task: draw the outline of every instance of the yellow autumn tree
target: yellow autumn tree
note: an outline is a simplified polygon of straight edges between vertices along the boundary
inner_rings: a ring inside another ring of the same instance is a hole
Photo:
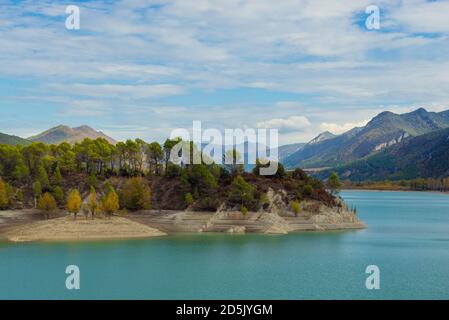
[[[56,210],[57,206],[56,201],[52,195],[50,193],[46,192],[39,198],[37,206],[39,210],[45,212],[47,220],[49,218],[50,212]]]
[[[73,213],[75,220],[76,218],[78,213],[80,212],[82,203],[82,199],[80,194],[78,190],[74,189],[70,191],[67,201],[67,210],[69,213]]]
[[[109,216],[110,216],[118,211],[120,206],[119,205],[119,197],[115,191],[111,188],[104,199],[103,200],[101,206],[102,211]]]
[[[6,185],[2,179],[0,177],[0,210],[4,210],[8,208],[8,203],[9,205],[7,190]]]

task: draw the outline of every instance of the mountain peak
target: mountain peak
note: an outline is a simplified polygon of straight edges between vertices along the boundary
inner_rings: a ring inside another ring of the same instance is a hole
[[[309,142],[308,144],[316,144],[323,141],[336,137],[337,136],[328,131],[326,131],[321,133],[310,141]]]
[[[42,142],[50,144],[58,144],[63,142],[74,143],[79,142],[87,138],[93,139],[102,138],[113,144],[116,144],[116,141],[102,132],[94,129],[86,125],[81,126],[72,128],[66,125],[58,125],[35,136],[28,138],[28,140],[38,142]]]

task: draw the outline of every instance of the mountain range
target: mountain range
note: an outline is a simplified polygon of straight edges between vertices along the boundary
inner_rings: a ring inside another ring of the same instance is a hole
[[[393,179],[410,179],[418,177],[449,177],[449,110],[441,112],[428,112],[423,107],[412,112],[399,114],[386,111],[377,115],[363,127],[357,127],[339,135],[335,135],[329,132],[323,132],[307,143],[297,143],[281,146],[278,150],[279,160],[289,169],[298,167],[315,171],[315,175],[324,178],[332,171],[336,171],[342,178],[357,181]],[[35,136],[25,139],[15,136],[0,133],[0,144],[19,145],[26,145],[36,141],[52,144],[58,144],[62,142],[76,143],[86,138],[95,139],[101,137],[114,144],[117,142],[103,133],[86,126],[72,128],[64,125],[60,125]],[[243,156],[246,160],[250,154],[256,154],[257,144],[245,142]],[[245,169],[250,170],[254,165],[246,165]]]
[[[30,137],[26,139],[11,135],[0,133],[0,144],[15,145],[28,145],[34,142],[41,142],[49,144],[58,144],[63,142],[74,143],[79,142],[86,138],[94,139],[99,138],[103,138],[113,144],[117,143],[114,139],[104,134],[103,132],[94,130],[94,129],[88,126],[82,126],[73,128],[63,125],[59,125],[59,126],[52,128],[41,133],[35,136]]]
[[[326,170],[317,173],[316,175],[322,178],[326,178],[334,170],[343,179],[348,179],[354,181],[405,180],[419,178],[443,178],[449,176],[449,128],[405,139],[400,143],[396,144],[368,157],[356,161],[349,164]]]
[[[342,134],[335,136],[326,135],[327,139],[314,139],[302,148],[283,159],[283,163],[289,168],[298,167],[306,168],[335,167],[345,165],[355,161],[382,151],[384,149],[400,143],[406,139],[442,129],[449,128],[449,111],[439,112],[429,112],[422,108],[420,108],[412,112],[403,114],[397,114],[390,112],[382,112],[371,120],[366,126],[354,128]]]

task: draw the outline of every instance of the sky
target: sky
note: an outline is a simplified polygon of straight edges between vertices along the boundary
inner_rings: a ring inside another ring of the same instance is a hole
[[[377,114],[386,110],[401,113],[424,107],[430,111],[449,110],[449,1],[397,0],[386,1],[308,0],[138,0],[116,1],[20,1],[0,0],[0,132],[27,137],[60,124],[72,126],[89,125],[119,140],[131,138],[163,141],[174,128],[192,128],[192,121],[202,121],[203,128],[275,128],[279,130],[280,144],[306,142],[326,129],[337,134],[364,124]],[[65,25],[67,5],[77,5],[80,9],[80,30],[68,30]],[[377,5],[380,11],[380,29],[367,29],[365,22],[370,15],[365,10],[369,5]]]

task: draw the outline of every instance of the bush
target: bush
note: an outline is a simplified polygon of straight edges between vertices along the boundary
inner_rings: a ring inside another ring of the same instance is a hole
[[[292,201],[291,204],[292,211],[295,213],[295,216],[299,216],[297,215],[299,214],[301,210],[299,202],[295,201]]]
[[[305,185],[303,190],[303,194],[307,196],[311,196],[313,193],[313,187],[309,184],[307,185]]]
[[[241,210],[242,213],[245,217],[247,215],[249,210],[248,209],[247,207],[243,206],[242,205]]]
[[[127,180],[125,184],[121,193],[121,201],[122,207],[131,210],[138,210],[142,209],[147,210],[151,208],[151,190],[147,183],[140,177],[135,177]]]
[[[58,186],[56,186],[53,190],[53,192],[52,193],[58,205],[61,205],[63,203],[64,199],[64,194],[62,189]]]
[[[194,203],[194,199],[191,193],[190,192],[186,194],[185,195],[185,202],[187,206],[189,206],[193,204]]]
[[[255,191],[256,191],[255,187],[250,184],[244,180],[241,176],[237,176],[233,181],[230,188],[228,195],[228,201],[232,204],[238,204],[242,206],[252,207],[256,204],[255,197]]]

